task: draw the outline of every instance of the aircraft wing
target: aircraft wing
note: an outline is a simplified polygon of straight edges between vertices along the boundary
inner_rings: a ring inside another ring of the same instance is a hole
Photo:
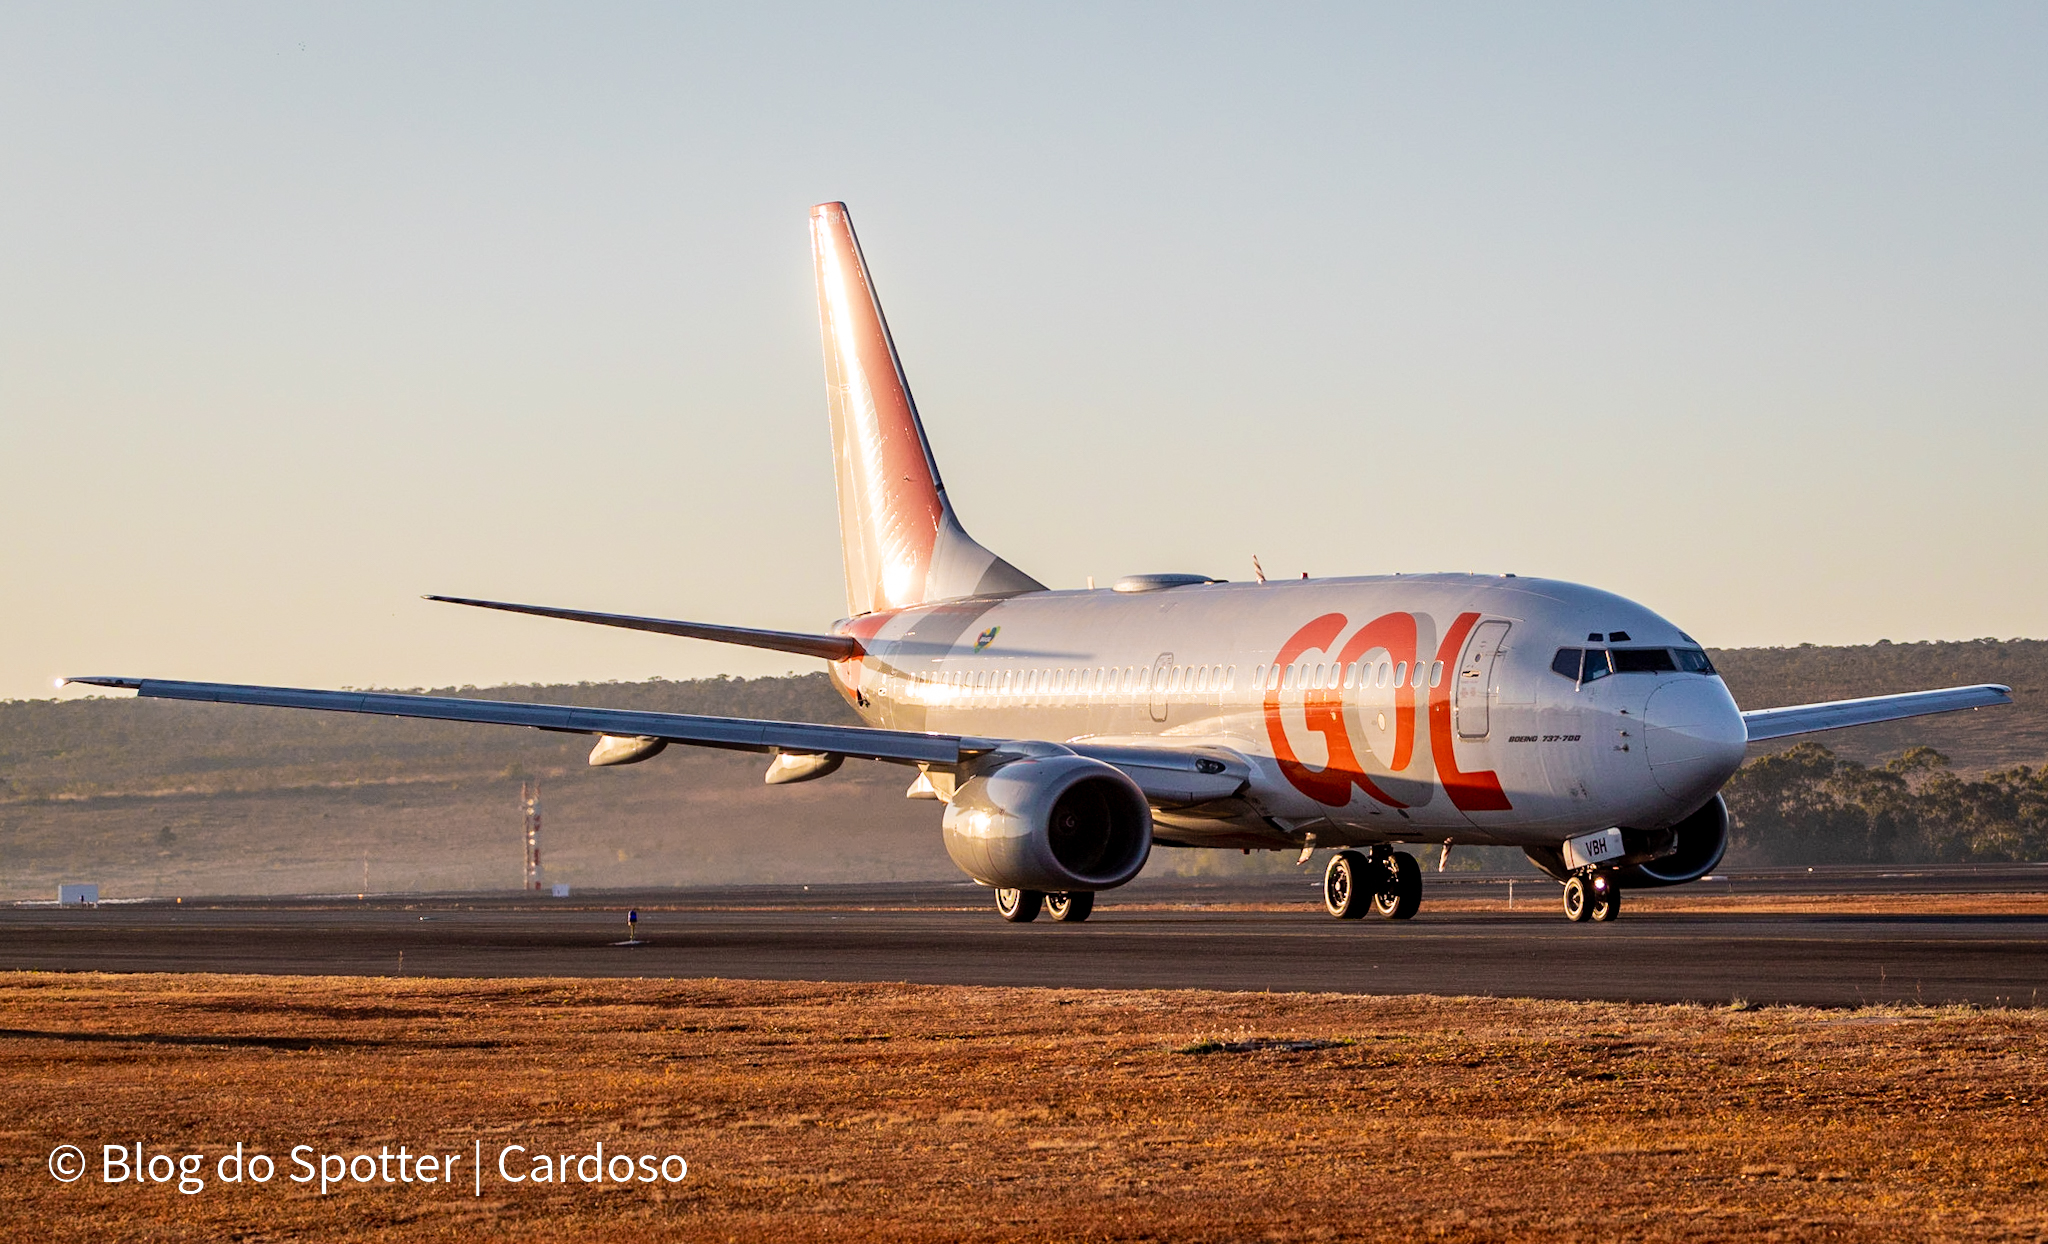
[[[114,677],[73,677],[65,682],[134,690],[142,697],[358,713],[472,723],[521,726],[548,731],[649,739],[732,750],[836,755],[900,763],[956,766],[1002,746],[1007,740],[869,728],[376,692],[339,691]],[[1218,747],[1114,746],[1075,742],[1070,749],[1122,769],[1156,805],[1186,806],[1240,794],[1251,776],[1250,764],[1235,751]]]
[[[1801,734],[1938,713],[2012,703],[2009,687],[1995,683],[1742,712],[1750,743]]]
[[[346,712],[476,723],[523,726],[549,731],[663,739],[671,742],[757,752],[825,753],[883,761],[953,765],[998,746],[999,740],[881,729],[402,694],[321,690],[112,677],[78,677],[66,682],[136,690],[141,697]]]

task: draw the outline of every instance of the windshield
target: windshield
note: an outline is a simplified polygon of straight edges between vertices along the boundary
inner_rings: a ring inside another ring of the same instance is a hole
[[[1705,652],[1697,648],[1614,647],[1610,648],[1559,648],[1550,667],[1554,673],[1582,684],[1615,674],[1683,672],[1713,676],[1717,672]]]

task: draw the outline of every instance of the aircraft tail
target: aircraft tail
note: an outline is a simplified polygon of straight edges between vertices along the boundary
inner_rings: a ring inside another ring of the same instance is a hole
[[[941,600],[1043,591],[1045,587],[972,539],[959,524],[947,497],[844,203],[832,202],[813,207],[811,216],[849,611],[852,616]]]

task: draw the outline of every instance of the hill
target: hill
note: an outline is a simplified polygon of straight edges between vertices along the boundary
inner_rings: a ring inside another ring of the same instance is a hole
[[[519,786],[538,777],[544,788],[544,855],[550,879],[580,886],[955,877],[938,839],[936,804],[906,802],[901,768],[852,762],[826,782],[765,788],[760,756],[677,748],[644,765],[599,771],[586,768],[587,738],[513,729],[112,697],[0,703],[0,898],[49,898],[59,881],[98,881],[108,895],[343,892],[516,887],[520,880]],[[1875,787],[1838,765],[1875,765],[1916,745],[1939,748],[1962,779],[2048,758],[2048,641],[1725,650],[1713,655],[1741,704],[1762,707],[1992,680],[2015,686],[2014,707],[1825,734],[1831,757],[1775,770],[1769,812],[1774,840],[1796,833],[1808,854],[1862,850],[1870,828],[1842,830],[1844,798],[1826,796],[1827,833],[1777,828],[1825,786],[1864,800]],[[821,674],[775,678],[436,689],[439,694],[852,724],[852,714]],[[1155,867],[1207,871],[1273,868],[1277,860],[1163,851]]]

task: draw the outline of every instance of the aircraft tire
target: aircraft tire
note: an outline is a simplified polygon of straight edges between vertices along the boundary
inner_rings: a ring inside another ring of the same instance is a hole
[[[1592,902],[1591,889],[1582,875],[1574,875],[1565,881],[1563,895],[1563,908],[1566,918],[1573,922],[1584,922],[1590,917]]]
[[[1621,910],[1622,896],[1620,888],[1610,876],[1603,887],[1592,887],[1593,892],[1588,913],[1589,918],[1594,922],[1607,923],[1618,919]]]
[[[1381,884],[1373,898],[1373,911],[1383,918],[1398,920],[1410,919],[1418,912],[1421,900],[1421,874],[1419,865],[1410,853],[1396,851],[1387,856],[1382,865]]]
[[[996,909],[1005,921],[1016,923],[1027,923],[1036,920],[1044,904],[1045,894],[1039,891],[1014,889],[996,889]]]
[[[1326,910],[1333,917],[1347,920],[1363,918],[1372,907],[1377,885],[1371,862],[1365,854],[1350,849],[1334,852],[1327,864],[1323,887]]]
[[[1086,921],[1092,912],[1095,894],[1087,890],[1061,893],[1049,893],[1044,896],[1044,909],[1047,915],[1057,922],[1076,923]]]

